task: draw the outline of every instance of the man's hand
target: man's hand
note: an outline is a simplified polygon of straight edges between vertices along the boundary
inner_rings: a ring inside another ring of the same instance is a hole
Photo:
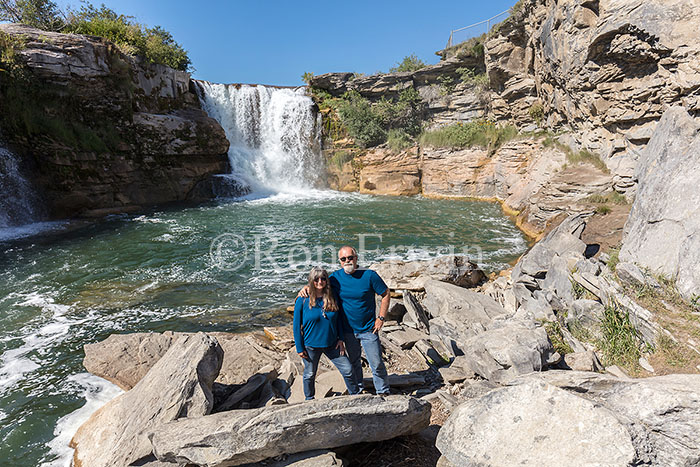
[[[304,351],[297,354],[303,359],[309,360],[309,358],[308,354],[306,350],[304,350]]]
[[[309,297],[309,289],[308,285],[306,286],[304,286],[299,292],[297,296],[298,299],[300,297],[307,298]]]
[[[376,318],[375,321],[372,333],[378,334],[384,324],[384,321],[379,318]]]
[[[339,349],[340,351],[340,355],[342,356],[346,355],[346,350],[345,345],[343,340],[338,340],[337,344],[336,345],[336,349]]]

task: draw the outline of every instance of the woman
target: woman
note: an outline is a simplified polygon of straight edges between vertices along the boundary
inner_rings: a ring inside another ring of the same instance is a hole
[[[303,387],[306,400],[314,400],[315,390],[315,378],[321,354],[325,354],[337,368],[343,377],[349,394],[356,394],[360,391],[352,375],[352,368],[349,360],[345,354],[345,346],[342,339],[343,333],[339,307],[328,280],[328,273],[324,268],[314,267],[309,274],[308,279],[309,297],[298,297],[295,304],[293,327],[296,350],[304,362]]]

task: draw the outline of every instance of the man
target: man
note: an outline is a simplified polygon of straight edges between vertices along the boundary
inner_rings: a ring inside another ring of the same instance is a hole
[[[355,248],[348,246],[343,246],[339,251],[338,256],[342,268],[336,271],[330,275],[330,282],[339,299],[339,304],[343,310],[346,321],[344,322],[346,351],[353,369],[353,376],[359,387],[363,389],[363,379],[361,361],[361,348],[363,348],[371,369],[376,393],[380,395],[389,395],[389,389],[387,373],[381,354],[381,345],[378,334],[384,323],[390,305],[390,295],[388,287],[376,272],[366,269],[357,269],[358,256]],[[378,316],[376,316],[376,308],[375,295],[381,295],[382,299]],[[299,294],[303,296],[307,296],[306,287]]]

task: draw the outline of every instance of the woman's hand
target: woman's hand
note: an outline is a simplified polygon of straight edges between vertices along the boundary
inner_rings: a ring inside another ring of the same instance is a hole
[[[309,358],[308,354],[306,350],[304,350],[304,351],[297,354],[303,359],[309,360]]]
[[[345,356],[346,355],[346,351],[345,344],[343,340],[338,340],[336,347],[336,349],[338,349],[340,350],[340,354],[341,356]]]
[[[297,296],[298,299],[300,297],[307,298],[309,297],[309,289],[308,285],[303,287],[302,287]]]

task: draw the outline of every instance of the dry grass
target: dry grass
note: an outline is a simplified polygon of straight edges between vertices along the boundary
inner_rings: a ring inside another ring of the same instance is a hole
[[[664,277],[656,277],[659,287],[654,287],[647,285],[638,287],[622,286],[628,295],[641,306],[653,312],[655,321],[670,333],[675,339],[663,335],[658,338],[656,346],[649,359],[657,374],[680,373],[699,373],[700,353],[692,349],[691,345],[697,349],[700,342],[700,310],[690,301],[682,297],[676,289],[672,281]]]

